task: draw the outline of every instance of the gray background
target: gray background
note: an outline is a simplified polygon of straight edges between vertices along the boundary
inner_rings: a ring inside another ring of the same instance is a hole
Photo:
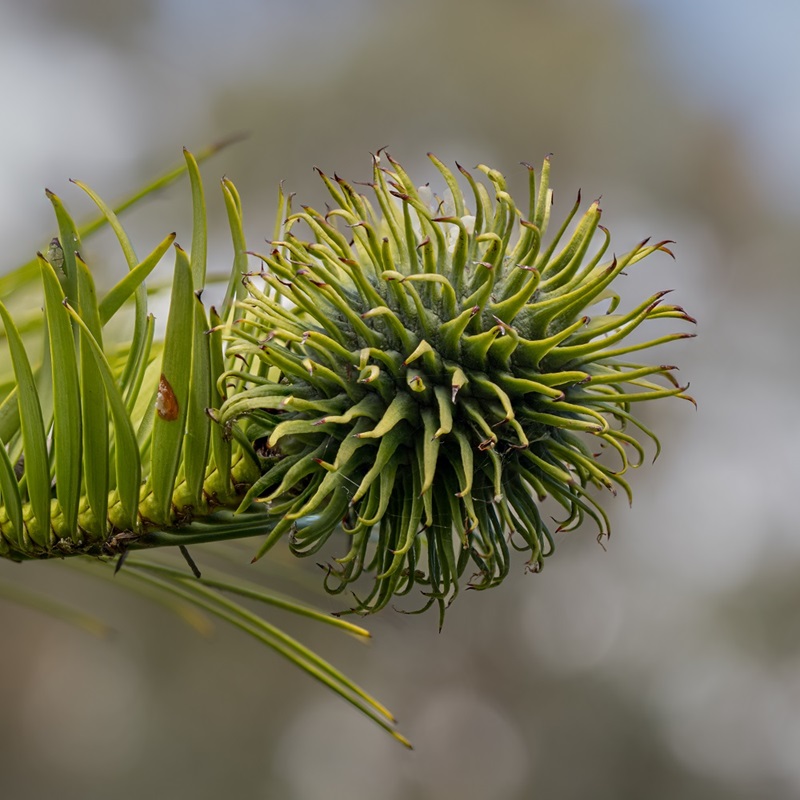
[[[3,270],[16,266],[52,235],[45,185],[62,195],[79,215],[89,207],[67,178],[79,177],[108,198],[118,197],[180,158],[181,145],[196,149],[225,134],[246,129],[251,137],[205,165],[211,212],[219,235],[210,250],[223,269],[231,262],[215,178],[227,173],[241,190],[251,245],[270,235],[278,180],[313,204],[322,198],[311,165],[360,181],[369,178],[369,153],[384,145],[422,182],[435,177],[424,153],[469,165],[486,162],[506,173],[516,193],[525,192],[521,159],[535,163],[552,151],[557,216],[566,213],[579,186],[587,199],[603,194],[604,219],[620,252],[646,236],[675,239],[677,262],[655,255],[621,287],[629,304],[662,287],[700,320],[699,339],[674,344],[652,357],[679,366],[700,408],[669,399],[644,412],[666,444],[662,458],[632,476],[636,502],[611,501],[614,532],[606,553],[587,529],[561,538],[557,555],[539,576],[524,576],[521,558],[501,589],[459,597],[439,635],[435,618],[386,613],[367,621],[375,639],[368,647],[335,633],[271,615],[377,694],[395,711],[417,750],[406,752],[340,701],[255,643],[223,628],[204,638],[154,605],[54,564],[0,565],[0,579],[23,583],[99,613],[117,633],[101,641],[32,611],[0,604],[0,796],[12,798],[431,798],[776,798],[800,795],[800,546],[793,495],[797,482],[798,314],[797,209],[800,198],[799,5],[791,0],[669,0],[492,0],[294,0],[159,0],[98,3],[94,0],[0,1],[0,236]],[[172,229],[189,243],[188,191],[178,185],[126,219],[143,251]],[[319,591],[313,563],[294,564],[278,551],[249,573],[335,608]],[[101,238],[92,250],[99,265],[108,247]]]

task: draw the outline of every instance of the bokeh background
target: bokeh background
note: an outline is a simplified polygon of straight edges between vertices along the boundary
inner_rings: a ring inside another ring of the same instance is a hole
[[[225,269],[230,262],[221,199],[213,194],[214,178],[229,175],[242,192],[251,244],[270,235],[278,180],[314,204],[322,197],[311,165],[357,180],[369,179],[371,152],[384,145],[422,182],[436,177],[424,153],[469,165],[485,162],[505,172],[516,192],[524,192],[525,171],[517,165],[553,152],[556,211],[566,213],[579,186],[587,199],[603,194],[604,219],[620,252],[646,236],[675,239],[676,262],[656,255],[631,274],[622,290],[630,302],[663,287],[700,320],[698,339],[673,344],[654,358],[679,365],[700,407],[668,399],[645,413],[666,444],[662,457],[633,476],[635,505],[612,501],[614,532],[606,553],[588,529],[564,536],[542,575],[524,575],[522,559],[502,588],[460,596],[439,635],[435,618],[385,613],[368,621],[375,640],[368,646],[310,625],[272,616],[365,685],[394,709],[417,750],[406,752],[367,720],[258,644],[223,628],[204,638],[153,604],[54,564],[0,565],[0,577],[99,612],[117,633],[101,641],[37,612],[0,604],[0,796],[7,798],[255,798],[381,800],[561,798],[741,799],[800,797],[800,534],[797,517],[798,270],[800,7],[794,0],[388,0],[128,0],[0,0],[0,243],[4,271],[25,260],[53,234],[44,185],[81,210],[90,209],[67,178],[79,177],[108,198],[120,197],[180,158],[181,145],[196,149],[232,131],[251,135],[207,164],[210,210],[220,235],[210,251]],[[126,219],[143,250],[174,228],[189,241],[188,189],[177,184]],[[317,567],[277,555],[252,573],[336,609],[316,587]]]

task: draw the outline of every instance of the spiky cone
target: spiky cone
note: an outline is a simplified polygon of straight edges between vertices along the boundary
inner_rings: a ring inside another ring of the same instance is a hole
[[[526,213],[520,212],[499,172],[480,165],[489,187],[459,166],[472,197],[466,199],[454,174],[431,155],[448,188],[443,201],[418,188],[390,156],[387,170],[376,156],[371,189],[377,206],[343,180],[320,173],[334,204],[324,215],[307,206],[294,213],[282,204],[278,235],[261,259],[262,270],[246,279],[248,294],[231,332],[227,352],[259,366],[239,381],[221,408],[220,420],[226,427],[248,418],[266,467],[238,509],[264,503],[279,520],[259,551],[259,557],[288,532],[293,553],[315,555],[341,523],[346,551],[325,566],[327,590],[340,593],[366,574],[372,579],[352,610],[371,613],[421,584],[427,607],[437,602],[442,612],[455,596],[466,570],[470,588],[485,589],[500,583],[509,571],[509,549],[526,551],[528,569],[538,571],[554,547],[554,533],[575,529],[588,517],[596,524],[598,539],[609,535],[607,514],[589,490],[593,487],[632,494],[623,474],[645,458],[636,432],[659,441],[631,412],[632,404],[673,396],[691,400],[672,375],[674,366],[633,363],[630,355],[693,334],[669,333],[644,342],[630,337],[645,321],[667,319],[694,322],[680,306],[664,304],[662,291],[621,314],[613,283],[621,273],[669,244],[642,242],[623,255],[607,257],[610,235],[600,224],[599,203],[594,201],[566,234],[580,206],[580,197],[553,237],[547,238],[552,201],[547,158],[537,181],[529,165],[530,202]],[[539,506],[548,495],[564,508],[564,517],[552,528]],[[596,456],[595,450],[610,450],[617,463]]]

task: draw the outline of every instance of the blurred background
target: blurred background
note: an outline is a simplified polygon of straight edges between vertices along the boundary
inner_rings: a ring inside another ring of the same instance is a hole
[[[375,638],[368,646],[317,627],[270,615],[388,703],[417,749],[410,754],[341,701],[253,641],[221,627],[205,638],[148,602],[54,564],[0,564],[0,577],[98,612],[116,632],[102,641],[36,612],[0,603],[0,796],[10,798],[255,798],[381,800],[561,798],[789,799],[800,796],[800,543],[791,494],[796,491],[798,434],[789,424],[798,396],[798,207],[800,199],[799,5],[793,0],[392,0],[128,0],[0,0],[0,235],[3,271],[26,260],[53,235],[45,185],[63,197],[79,217],[91,209],[67,178],[81,178],[108,199],[122,196],[195,149],[235,131],[250,137],[205,164],[211,217],[220,233],[211,255],[227,270],[231,258],[216,178],[229,175],[241,191],[251,247],[270,235],[278,181],[313,205],[323,198],[312,165],[357,181],[370,178],[370,153],[385,145],[421,183],[437,179],[425,152],[469,166],[485,162],[503,171],[517,194],[526,192],[522,161],[538,162],[551,151],[557,217],[566,214],[579,187],[587,199],[600,196],[617,253],[647,236],[674,239],[677,261],[654,255],[623,282],[623,302],[666,287],[699,321],[699,338],[673,344],[651,357],[680,367],[700,407],[669,399],[644,412],[665,443],[663,456],[631,477],[636,502],[610,501],[614,531],[606,553],[589,529],[562,536],[542,575],[524,575],[522,558],[504,585],[486,594],[465,592],[450,610],[441,635],[434,615],[410,618],[389,611],[366,621]],[[124,219],[144,253],[171,229],[189,243],[189,190],[179,183]],[[294,564],[277,553],[251,570],[331,610],[341,606],[322,595],[314,563]]]

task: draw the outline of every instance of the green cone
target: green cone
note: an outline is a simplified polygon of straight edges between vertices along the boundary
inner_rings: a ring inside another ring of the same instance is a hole
[[[370,198],[342,180],[321,174],[334,206],[324,214],[307,207],[288,214],[268,252],[259,255],[263,270],[246,278],[248,297],[240,303],[242,317],[232,328],[228,350],[255,365],[221,407],[220,420],[228,426],[246,418],[253,444],[268,465],[239,508],[262,502],[280,520],[260,550],[260,556],[286,532],[296,555],[315,555],[342,523],[344,552],[325,566],[327,590],[341,593],[366,573],[371,577],[353,610],[375,611],[420,583],[427,605],[451,603],[466,570],[470,588],[483,589],[500,583],[509,571],[509,548],[525,551],[529,570],[538,571],[553,548],[553,533],[577,528],[589,516],[601,538],[609,534],[607,515],[589,491],[590,486],[631,494],[624,473],[642,462],[645,453],[635,434],[656,438],[631,414],[631,403],[672,396],[690,399],[672,376],[674,366],[633,364],[630,354],[692,334],[670,333],[648,341],[629,337],[646,320],[670,318],[693,322],[681,307],[663,303],[664,291],[621,314],[612,285],[617,275],[668,244],[642,242],[624,255],[608,257],[609,233],[599,225],[601,210],[595,201],[566,233],[578,211],[580,198],[554,237],[547,236],[552,199],[547,159],[537,180],[529,166],[530,207],[520,212],[499,173],[481,165],[489,186],[459,167],[470,197],[464,196],[455,175],[431,155],[448,188],[443,201],[416,187],[398,163],[386,155],[387,169],[376,156]],[[564,508],[564,518],[551,527],[538,506],[549,495]]]

